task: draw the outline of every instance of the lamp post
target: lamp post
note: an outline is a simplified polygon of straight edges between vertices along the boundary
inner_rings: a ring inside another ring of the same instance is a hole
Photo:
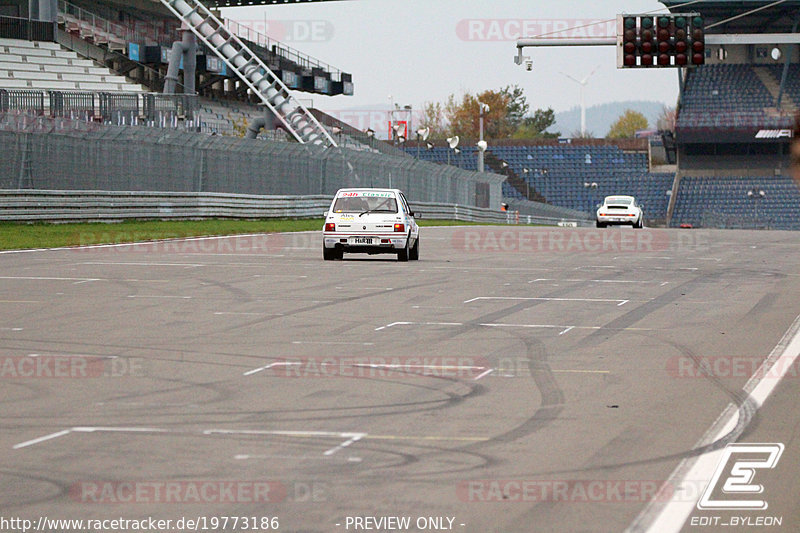
[[[420,128],[416,130],[417,140],[417,159],[420,160],[420,151],[421,145],[420,147],[422,141],[426,141],[430,133],[430,127]]]
[[[369,140],[369,143],[370,149],[373,149],[373,140],[375,135],[375,131],[370,128],[368,128],[365,132]]]
[[[526,185],[526,199],[530,201],[530,193],[529,189],[530,187],[528,179],[528,174],[532,171],[528,168],[524,168],[523,171],[523,179]]]
[[[343,131],[341,127],[337,126],[333,126],[331,129],[331,133],[335,136],[337,137],[337,142],[340,146],[341,144],[342,132]]]
[[[478,148],[478,172],[483,172],[484,164],[484,153],[488,146],[487,142],[481,139],[476,145]]]
[[[757,225],[758,219],[758,207],[759,201],[764,199],[766,197],[766,193],[763,189],[753,188],[747,192],[747,196],[754,200],[754,214],[755,222]]]
[[[592,213],[592,204],[594,201],[594,193],[599,185],[595,182],[584,182],[584,188],[589,191],[589,199],[590,205],[589,212]]]
[[[478,144],[479,148],[477,169],[479,173],[484,173],[484,153],[486,144],[484,140],[484,116],[490,111],[490,107],[486,104],[481,102],[479,104],[479,140]],[[483,143],[484,148],[481,148],[481,143]]]
[[[447,162],[448,166],[452,163],[450,161],[451,151],[456,151],[460,140],[458,135],[448,138],[446,140],[450,149],[447,153],[448,153],[448,158]]]

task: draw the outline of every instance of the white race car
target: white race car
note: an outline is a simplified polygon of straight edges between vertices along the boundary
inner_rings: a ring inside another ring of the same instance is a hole
[[[634,197],[630,196],[606,196],[603,203],[596,212],[596,227],[603,228],[609,225],[630,225],[634,228],[643,228],[643,210]]]
[[[342,259],[345,252],[374,254],[389,253],[396,254],[399,261],[417,260],[419,256],[419,227],[403,193],[397,189],[386,189],[355,188],[351,189],[341,189],[337,192],[329,210],[326,214],[323,232],[323,258],[327,260]]]

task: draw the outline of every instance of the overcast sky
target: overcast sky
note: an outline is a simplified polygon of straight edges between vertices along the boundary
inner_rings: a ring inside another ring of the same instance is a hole
[[[331,112],[348,109],[389,109],[391,95],[394,102],[419,108],[427,101],[444,101],[451,94],[459,95],[516,84],[523,88],[532,109],[551,107],[558,112],[579,105],[579,85],[560,74],[560,71],[580,80],[596,69],[588,84],[585,95],[587,107],[608,102],[630,100],[652,100],[675,106],[678,90],[676,69],[616,69],[616,47],[527,48],[525,53],[533,58],[534,66],[532,73],[513,63],[517,36],[580,25],[593,20],[610,20],[622,13],[641,13],[665,9],[655,0],[348,0],[333,2],[223,9],[223,16],[263,29],[266,20],[269,34],[302,51],[353,75],[356,95],[331,97],[309,95],[315,107]],[[613,25],[600,25],[576,31],[576,36],[613,34]]]

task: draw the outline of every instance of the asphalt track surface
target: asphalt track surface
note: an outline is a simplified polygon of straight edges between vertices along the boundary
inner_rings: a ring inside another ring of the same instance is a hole
[[[660,505],[649,503],[659,489],[705,484],[676,477],[680,465],[730,442],[782,443],[786,449],[775,468],[756,470],[768,510],[728,512],[692,510],[693,517],[781,517],[781,527],[683,526],[683,531],[798,531],[800,520],[796,480],[800,477],[800,416],[797,362],[782,380],[766,374],[778,386],[760,410],[748,404],[746,386],[755,368],[777,347],[800,315],[800,240],[795,232],[468,227],[422,229],[420,261],[399,264],[390,256],[345,256],[345,261],[323,262],[319,233],[239,237],[0,254],[0,518],[109,520],[153,518],[175,520],[204,519],[207,530],[253,531],[252,523],[222,524],[223,517],[278,518],[278,531],[448,530],[471,532],[652,530]],[[730,405],[741,406],[737,429],[705,447],[709,430]],[[408,517],[411,527],[400,528],[388,517]],[[19,531],[7,523],[0,530]]]

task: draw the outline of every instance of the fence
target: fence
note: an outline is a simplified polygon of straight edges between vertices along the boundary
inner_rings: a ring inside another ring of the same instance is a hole
[[[266,218],[320,218],[329,207],[333,196],[265,196],[207,193],[71,191],[0,190],[0,221],[53,221],[57,222],[80,221],[106,222],[127,219]],[[427,220],[452,220],[499,223],[529,223],[555,225],[581,221],[560,218],[542,217],[517,217],[512,213],[460,205],[420,202],[411,202],[411,208]]]
[[[177,127],[179,120],[187,130],[195,127],[193,120],[199,97],[190,95],[170,95],[147,93],[138,93],[70,91],[14,90],[0,89],[0,113],[67,118],[88,121],[99,120],[106,124],[121,125],[136,125],[141,124],[162,127]]]
[[[409,198],[419,202],[437,202],[500,209],[502,176],[487,173],[481,174],[412,159],[339,148],[324,149],[316,146],[205,135],[165,129],[109,126],[64,119],[60,120],[6,114],[0,116],[0,189],[140,191],[207,192],[265,195],[331,195],[341,187],[386,187],[403,189]]]
[[[55,24],[51,22],[42,21],[23,18],[0,16],[0,38],[39,41],[48,41],[53,42],[55,39]]]

